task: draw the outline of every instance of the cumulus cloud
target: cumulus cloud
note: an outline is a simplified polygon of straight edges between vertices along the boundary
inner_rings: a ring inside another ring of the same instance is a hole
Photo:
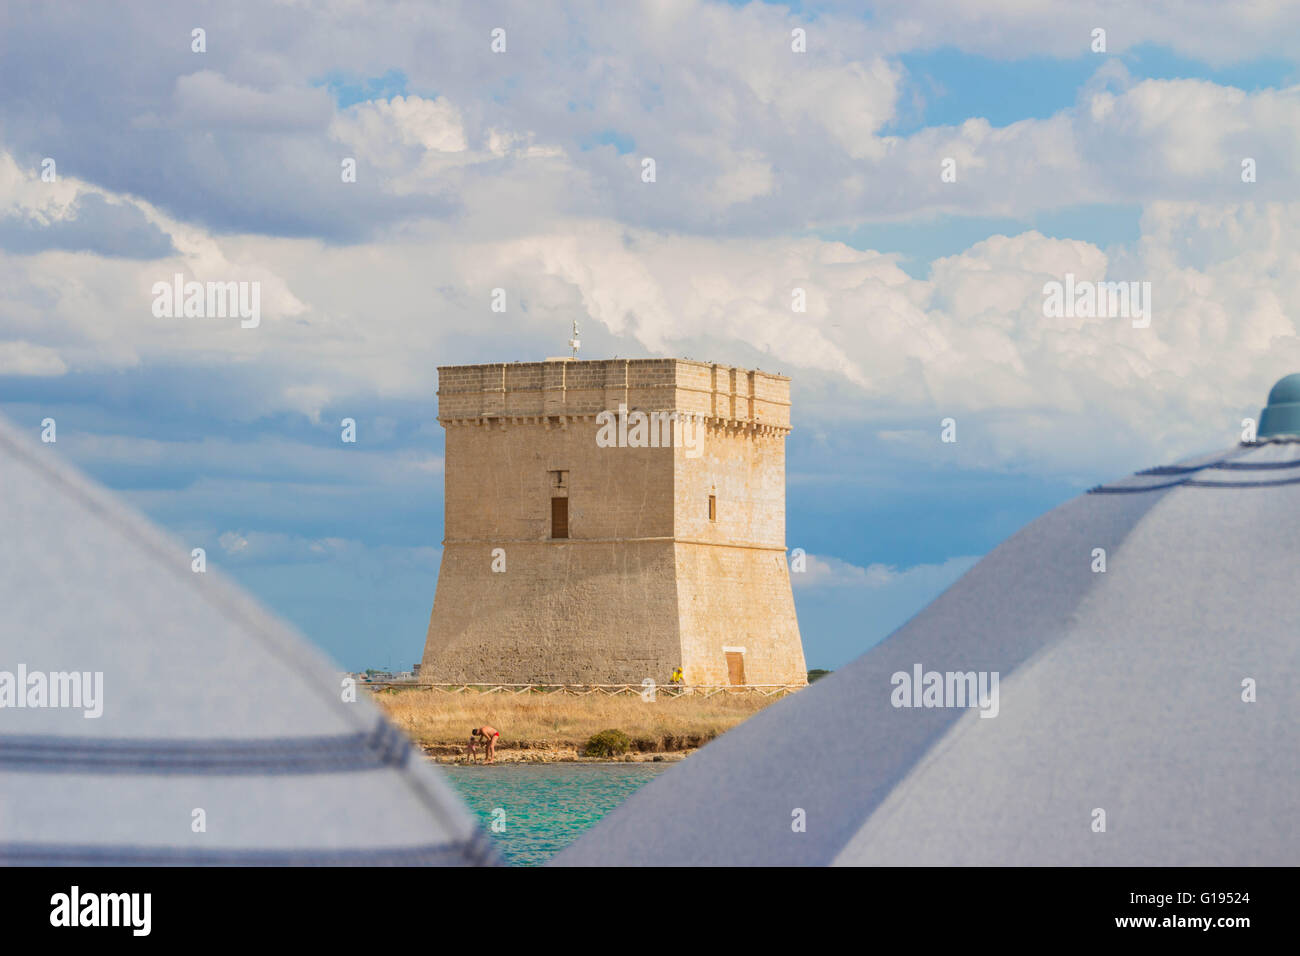
[[[461,153],[468,148],[461,117],[455,107],[445,99],[395,96],[390,100],[369,101],[357,104],[341,112],[334,121],[330,132],[334,137],[359,149],[366,160],[378,166],[395,165],[394,146],[414,146],[422,153]]]
[[[862,567],[831,556],[807,555],[807,572],[790,574],[809,666],[834,668],[843,665],[882,640],[969,570],[979,558],[973,556],[955,557],[933,564],[920,564],[904,568],[875,563]]]
[[[216,128],[282,132],[323,128],[330,120],[333,110],[329,95],[325,90],[287,85],[275,90],[260,90],[235,82],[215,71],[203,70],[176,78],[171,122],[198,129],[209,130]],[[153,121],[136,125],[154,126]]]
[[[970,556],[957,557],[936,565],[918,565],[903,569],[880,563],[874,563],[861,567],[831,556],[819,556],[808,554],[806,558],[807,564],[806,571],[791,575],[792,585],[799,590],[815,590],[839,588],[864,588],[877,589],[900,585],[904,582],[932,578],[947,578],[955,572],[962,573],[978,559]]]
[[[0,250],[21,254],[55,250],[92,252],[99,255],[143,259],[157,259],[173,254],[175,250],[168,235],[147,219],[138,208],[130,204],[108,202],[98,193],[86,192],[79,195],[76,202],[54,219],[38,214],[26,219],[16,215],[0,218]]]
[[[198,479],[209,481],[228,479],[251,483],[282,481],[296,484],[322,486],[361,485],[382,480],[394,487],[404,484],[421,489],[442,470],[442,456],[415,449],[375,449],[369,418],[363,417],[358,429],[369,441],[360,448],[343,448],[339,442],[339,431],[331,426],[309,433],[315,440],[261,436],[252,441],[220,437],[182,438],[78,432],[72,428],[60,428],[60,444],[74,446],[79,464],[103,472],[128,466],[152,472],[158,484],[188,484]]]
[[[914,416],[959,418],[955,462],[972,467],[1074,469],[1096,451],[1079,440],[1090,435],[1117,461],[1178,452],[1208,433],[1229,435],[1274,379],[1300,365],[1300,344],[1292,317],[1300,310],[1300,292],[1286,279],[1296,268],[1300,203],[1151,203],[1143,214],[1140,240],[1114,250],[1029,232],[989,238],[933,263],[928,275],[916,279],[900,269],[896,257],[815,238],[710,238],[632,228],[605,220],[558,220],[526,238],[474,238],[439,224],[361,249],[253,236],[218,236],[127,197],[110,197],[134,207],[170,235],[178,254],[149,264],[52,252],[0,260],[0,337],[48,350],[39,362],[27,351],[22,365],[53,375],[57,361],[80,368],[130,368],[145,360],[214,369],[235,361],[266,385],[267,412],[292,411],[318,423],[338,402],[364,396],[414,397],[429,394],[436,365],[469,360],[529,359],[552,353],[574,316],[587,317],[592,354],[680,354],[788,372],[799,390],[801,420],[862,421],[904,454],[933,455],[926,442],[902,439]],[[260,329],[244,330],[234,321],[154,318],[150,311],[149,286],[175,272],[201,280],[260,280],[264,317]],[[1043,287],[1068,275],[1082,281],[1149,281],[1154,306],[1150,328],[1135,329],[1126,317],[1048,315]],[[498,316],[487,309],[492,288],[507,289],[508,312]],[[796,289],[803,290],[807,311],[793,310]]]
[[[258,569],[303,569],[321,574],[345,572],[376,585],[397,577],[422,576],[431,584],[441,559],[441,548],[430,546],[403,546],[387,544],[371,544],[359,539],[333,536],[312,537],[299,534],[248,530],[227,530],[217,537],[218,550],[208,555],[210,561],[228,566],[237,573]]]
[[[10,154],[0,149],[0,250],[21,254],[50,250],[87,251],[106,256],[146,259],[159,258],[175,251],[167,234],[135,205],[75,178],[59,177],[57,163],[45,158],[39,167],[23,169]]]
[[[1099,202],[1241,200],[1240,160],[1254,158],[1261,172],[1250,199],[1295,200],[1299,121],[1296,89],[1239,90],[1194,79],[1131,81],[1111,58],[1096,57],[1098,79],[1081,89],[1078,102],[1052,116],[996,127],[977,115],[958,125],[892,136],[906,75],[897,55],[947,44],[1003,58],[1029,55],[1086,56],[1092,25],[1120,18],[1113,8],[1062,12],[1019,2],[979,12],[930,0],[914,11],[883,4],[869,20],[832,4],[812,17],[777,5],[698,2],[623,4],[615,11],[576,0],[565,17],[526,3],[493,14],[509,24],[509,52],[491,54],[487,36],[498,20],[471,4],[429,18],[419,5],[399,3],[382,19],[348,3],[317,8],[224,6],[210,17],[211,54],[199,55],[148,5],[78,11],[79,28],[96,33],[111,84],[80,71],[54,73],[62,28],[56,15],[27,20],[0,35],[0,78],[11,93],[0,105],[8,148],[23,156],[53,155],[88,181],[141,198],[173,216],[221,231],[362,241],[398,224],[489,209],[487,192],[506,197],[491,218],[501,234],[551,215],[610,219],[655,230],[762,234],[934,214],[1023,216],[1040,209]],[[1248,17],[1221,5],[1196,3],[1139,12],[1127,9],[1110,31],[1114,50],[1157,37],[1176,46],[1193,34],[1207,40],[1201,57],[1265,55],[1296,22],[1294,11],[1261,5]],[[332,102],[322,76],[374,77],[381,65],[409,87],[399,94],[345,106]],[[343,154],[360,160],[357,182],[344,185],[338,174]],[[655,158],[659,176],[652,186],[639,181],[640,159]],[[795,26],[810,31],[807,53],[792,53],[790,32]],[[591,143],[609,136],[635,144],[626,155]],[[958,181],[942,182],[939,164],[956,160]]]
[[[1198,80],[1137,80],[1106,64],[1067,110],[999,128],[982,119],[892,137],[903,69],[887,57],[904,46],[907,18],[888,4],[870,25],[830,10],[812,26],[808,54],[790,52],[790,25],[806,22],[779,6],[682,3],[631,7],[617,24],[586,7],[574,35],[529,6],[510,15],[510,54],[488,52],[486,14],[468,7],[445,19],[415,17],[378,62],[404,70],[409,91],[342,107],[330,102],[318,78],[335,70],[376,73],[377,26],[343,3],[310,18],[283,7],[248,25],[239,49],[208,67],[132,9],[121,16],[159,59],[122,65],[129,83],[83,90],[76,72],[58,88],[103,108],[72,138],[80,100],[50,104],[67,121],[41,141],[76,145],[56,183],[41,182],[34,161],[0,149],[0,333],[10,374],[50,375],[169,365],[207,372],[236,367],[253,384],[263,414],[292,413],[324,426],[326,412],[354,399],[427,397],[439,363],[551,355],[575,316],[585,319],[588,354],[686,354],[794,374],[802,424],[857,422],[902,456],[933,456],[930,437],[940,416],[958,417],[960,441],[945,453],[966,467],[1077,468],[1095,436],[1118,461],[1141,449],[1168,454],[1250,412],[1271,379],[1300,365],[1295,326],[1296,179],[1278,172],[1300,166],[1300,88],[1246,92]],[[1140,239],[1116,249],[1019,230],[985,239],[910,276],[894,256],[808,235],[810,227],[871,217],[1006,213],[1098,200],[1142,203]],[[188,280],[260,282],[262,326],[153,317],[149,289],[179,272]],[[1069,274],[1086,281],[1150,281],[1156,313],[1148,330],[1119,318],[1048,316],[1042,288]],[[164,118],[150,147],[97,156],[80,148],[100,123],[152,111]],[[40,44],[52,25],[36,20],[0,42],[39,74],[15,43]],[[359,159],[358,183],[339,181],[340,155]],[[30,150],[29,125],[12,122],[4,133]],[[657,158],[657,182],[639,181],[641,156]],[[1257,159],[1259,183],[1241,182],[1241,157]],[[486,311],[492,289],[507,290],[507,313]],[[319,41],[343,30],[356,42],[343,52]],[[958,182],[941,182],[939,159],[956,159]],[[339,245],[332,238],[370,229],[365,244]],[[1034,14],[999,6],[988,22]],[[1285,13],[1269,8],[1259,22],[1285,23]],[[922,48],[932,35],[917,25],[911,43]],[[593,134],[635,146],[592,146]],[[105,22],[106,44],[124,26]],[[0,105],[21,113],[21,94]]]
[[[0,341],[0,375],[47,377],[63,375],[68,369],[56,350],[22,341]]]
[[[350,552],[356,554],[365,550],[360,542],[334,537],[313,539],[285,533],[250,531],[225,531],[218,536],[218,542],[226,558],[241,561],[256,562],[311,561],[325,561],[335,559]]]
[[[1210,431],[1233,435],[1242,408],[1258,401],[1272,380],[1300,364],[1300,343],[1291,317],[1300,307],[1296,289],[1284,279],[1298,241],[1295,204],[1244,204],[1230,210],[1198,204],[1159,204],[1146,211],[1143,237],[1132,252],[1112,256],[1085,241],[1049,239],[1035,232],[987,238],[959,255],[938,259],[925,279],[907,277],[891,257],[815,240],[712,240],[639,234],[591,223],[559,235],[476,249],[465,274],[485,284],[493,273],[536,285],[538,274],[557,277],[577,290],[585,312],[653,352],[705,356],[711,352],[794,373],[796,382],[841,381],[858,389],[857,413],[884,424],[906,409],[939,415],[983,416],[956,452],[964,464],[991,468],[1015,459],[1039,467],[1073,467],[1097,450],[1078,439],[1097,435],[1120,456],[1141,445],[1151,454],[1170,453]],[[1044,311],[1044,287],[1069,275],[1081,281],[1150,282],[1153,316],[1150,328],[1138,329],[1127,316],[1052,316]],[[1267,249],[1245,255],[1232,241],[1201,239],[1189,247],[1185,236],[1202,235],[1208,224],[1217,236],[1256,235]],[[807,291],[807,312],[792,312],[791,291]],[[852,418],[856,412],[840,403],[833,413]]]

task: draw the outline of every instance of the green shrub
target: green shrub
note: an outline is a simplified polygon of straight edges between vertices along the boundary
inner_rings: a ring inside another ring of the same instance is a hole
[[[584,750],[585,756],[598,757],[610,757],[623,755],[631,749],[632,742],[628,735],[617,729],[607,729],[592,735],[587,742]]]

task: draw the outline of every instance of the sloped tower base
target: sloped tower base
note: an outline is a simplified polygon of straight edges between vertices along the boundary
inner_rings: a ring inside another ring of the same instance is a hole
[[[538,542],[507,545],[504,571],[491,572],[492,550],[480,545],[450,545],[445,547],[420,675],[424,681],[455,683],[639,683],[646,677],[665,683],[680,655],[672,543],[668,542]]]
[[[806,669],[783,553],[663,542],[517,543],[508,549],[504,571],[483,573],[493,562],[491,550],[481,545],[450,545],[445,550],[420,673],[423,681],[444,683],[641,683],[647,678],[666,684],[674,668],[680,665],[691,684],[723,685],[736,682],[728,666],[728,653],[742,657],[744,684],[800,684],[806,681]]]

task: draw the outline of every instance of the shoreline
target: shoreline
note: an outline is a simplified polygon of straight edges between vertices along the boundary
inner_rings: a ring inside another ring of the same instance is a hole
[[[676,696],[647,701],[639,697],[575,696],[548,693],[502,694],[472,691],[450,694],[427,688],[376,691],[371,698],[433,764],[467,766],[466,744],[471,729],[488,724],[500,731],[495,762],[505,764],[576,763],[667,763],[679,761],[774,702],[772,698],[755,695]]]
[[[699,747],[663,752],[633,752],[619,756],[599,757],[582,755],[577,747],[523,747],[497,750],[493,765],[516,764],[528,765],[562,763],[607,764],[642,763],[678,763],[696,751]],[[482,754],[472,761],[463,753],[463,748],[444,745],[427,745],[418,747],[423,756],[432,763],[455,766],[485,765]]]

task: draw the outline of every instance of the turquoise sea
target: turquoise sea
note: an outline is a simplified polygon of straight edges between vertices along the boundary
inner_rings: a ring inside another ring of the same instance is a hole
[[[634,792],[667,768],[671,764],[639,763],[611,764],[555,763],[532,765],[509,764],[501,765],[444,766],[439,768],[453,784],[484,827],[496,841],[503,857],[512,865],[540,865],[575,839]]]

